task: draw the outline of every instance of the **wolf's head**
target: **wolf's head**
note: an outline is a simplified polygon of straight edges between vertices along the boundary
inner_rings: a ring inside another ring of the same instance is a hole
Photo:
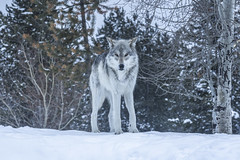
[[[125,70],[129,69],[134,66],[138,64],[138,58],[135,47],[137,39],[138,38],[134,38],[129,40],[122,40],[124,39],[118,40],[114,40],[110,38],[107,38],[110,48],[109,54],[106,56],[108,57],[107,60],[108,65],[112,67],[113,69],[122,71]]]

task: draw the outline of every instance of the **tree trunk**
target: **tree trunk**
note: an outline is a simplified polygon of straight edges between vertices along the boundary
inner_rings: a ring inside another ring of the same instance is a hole
[[[221,33],[221,37],[219,43],[220,50],[219,57],[219,63],[220,61],[219,68],[219,73],[218,82],[219,80],[217,91],[217,103],[214,108],[213,111],[213,121],[214,127],[213,132],[216,133],[224,133],[231,134],[232,132],[232,116],[231,101],[232,79],[232,49],[234,37],[234,12],[235,0],[217,0],[219,15],[222,28]]]
[[[87,52],[91,51],[90,50],[90,48],[88,38],[88,33],[86,23],[87,25],[85,14],[86,14],[85,11],[84,0],[81,0],[80,3],[81,12],[82,24],[82,29],[84,42],[84,46]]]

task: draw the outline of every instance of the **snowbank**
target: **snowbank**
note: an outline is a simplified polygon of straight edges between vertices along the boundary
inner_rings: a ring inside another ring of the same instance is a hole
[[[232,135],[218,134],[214,135],[198,134],[170,133],[151,132],[139,133],[126,133],[119,135],[115,135],[111,133],[98,133],[100,134],[77,131],[61,131],[46,129],[35,129],[27,127],[16,129],[9,127],[0,126],[0,150],[1,160],[227,160],[239,160],[240,139],[240,135]]]

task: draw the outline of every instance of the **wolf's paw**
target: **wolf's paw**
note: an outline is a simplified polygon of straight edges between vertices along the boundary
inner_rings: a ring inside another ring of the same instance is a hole
[[[129,128],[129,132],[134,133],[139,133],[138,129],[136,128]]]
[[[124,132],[120,129],[121,130],[115,130],[115,135],[118,135],[123,133]]]

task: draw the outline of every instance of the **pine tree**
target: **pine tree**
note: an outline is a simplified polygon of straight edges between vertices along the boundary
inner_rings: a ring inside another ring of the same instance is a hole
[[[167,99],[171,96],[167,93],[165,93],[154,84],[152,80],[163,68],[160,67],[159,64],[164,58],[168,58],[169,55],[167,53],[171,50],[171,46],[172,46],[170,37],[165,33],[161,33],[157,30],[157,26],[152,27],[150,24],[152,20],[150,16],[146,16],[145,22],[139,22],[137,15],[134,15],[132,20],[125,16],[125,11],[122,9],[118,9],[120,10],[112,11],[109,15],[109,17],[105,17],[104,23],[105,22],[104,26],[100,29],[97,36],[97,40],[95,43],[98,48],[104,48],[102,49],[96,49],[100,53],[108,50],[108,44],[105,37],[110,37],[114,39],[128,39],[134,37],[138,37],[139,39],[137,43],[137,50],[140,58],[139,62],[140,66],[139,78],[136,85],[134,94],[135,100],[135,105],[137,117],[137,124],[141,131],[152,130],[166,131],[170,130],[169,123],[167,120],[170,115],[169,115],[167,106],[172,105]],[[106,130],[108,129],[107,119],[107,115],[106,108],[107,104],[104,104],[104,106],[100,112],[101,114],[99,118],[101,127]],[[123,106],[122,109],[123,111],[121,116],[124,120],[123,125],[126,129],[128,122],[127,123],[128,116],[127,112]],[[163,93],[167,98],[159,98]],[[164,83],[165,80],[160,80],[159,78],[158,82]]]
[[[12,113],[11,117],[14,117],[16,126],[28,125],[34,127],[38,127],[63,129],[69,126],[73,119],[79,111],[80,105],[79,100],[83,94],[85,86],[80,82],[76,82],[71,79],[73,73],[72,69],[77,58],[79,58],[70,44],[75,39],[63,34],[65,30],[57,25],[59,13],[57,9],[58,1],[41,1],[33,0],[29,1],[19,0],[15,0],[12,7],[8,7],[8,16],[6,17],[5,26],[1,29],[2,40],[4,47],[4,54],[8,54],[13,63],[12,67],[7,74],[4,75],[5,84],[4,85],[8,95],[8,97],[3,97],[10,103],[15,103],[8,106],[13,106],[9,112]]]
[[[195,1],[193,4],[193,13],[190,19],[188,24],[180,31],[183,39],[180,39],[191,48],[192,56],[196,59],[193,70],[195,73],[194,77],[195,77],[197,89],[193,90],[200,93],[198,94],[204,98],[203,104],[204,103],[209,107],[203,107],[206,109],[201,110],[201,114],[204,119],[205,127],[204,124],[198,124],[203,127],[211,129],[215,128],[213,125],[211,128],[205,126],[210,126],[209,123],[212,117],[208,115],[213,112],[212,108],[216,108],[217,104],[217,98],[218,92],[217,90],[218,86],[222,80],[220,77],[220,71],[221,61],[219,58],[221,45],[219,43],[221,32],[222,27],[219,22],[219,18],[218,9],[215,1],[211,0],[212,1]],[[233,82],[233,86],[237,86],[235,76],[238,76],[237,72],[232,72],[235,74],[233,78],[235,82]],[[236,122],[233,118],[233,126],[237,126]],[[238,132],[238,128],[233,128],[233,132]],[[238,109],[232,106],[234,111],[238,111]],[[237,90],[233,90],[233,93],[237,94]],[[234,35],[239,35],[236,31]],[[237,64],[232,66],[237,67]],[[233,98],[233,104],[235,101]]]

